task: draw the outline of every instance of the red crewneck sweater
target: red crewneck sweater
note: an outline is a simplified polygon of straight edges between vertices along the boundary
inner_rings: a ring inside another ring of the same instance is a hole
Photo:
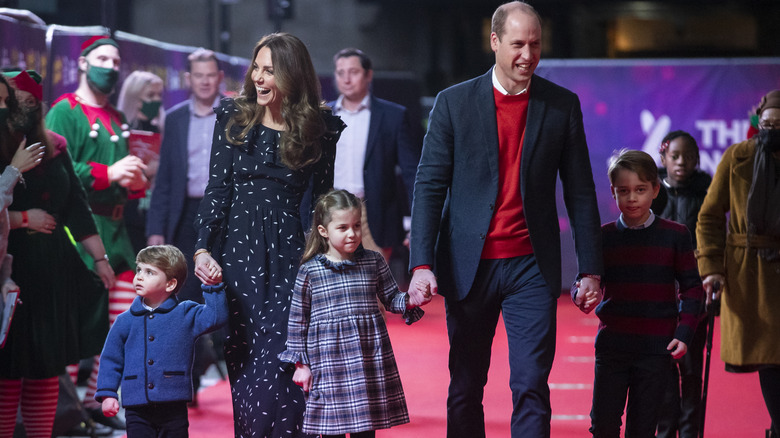
[[[520,182],[522,144],[526,126],[529,98],[529,94],[505,95],[494,88],[499,146],[499,189],[494,211],[485,241],[481,258],[486,259],[508,258],[532,254],[533,252],[523,210]]]

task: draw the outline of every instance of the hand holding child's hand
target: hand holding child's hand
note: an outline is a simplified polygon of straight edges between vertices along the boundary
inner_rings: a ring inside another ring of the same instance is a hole
[[[293,382],[302,387],[305,393],[310,391],[312,380],[312,374],[309,366],[302,364],[296,364],[296,369],[292,378]]]
[[[197,255],[195,261],[195,267],[194,271],[196,276],[200,279],[203,284],[212,286],[222,282],[222,269],[218,263],[214,260],[208,252],[204,252]]]
[[[416,281],[413,286],[418,296],[422,296],[422,301],[419,306],[426,304],[432,300],[431,286],[428,280],[421,279]]]
[[[421,306],[429,303],[432,299],[432,297],[438,293],[436,278],[432,271],[428,269],[418,269],[414,271],[410,284],[409,292],[409,304],[413,306]]]
[[[674,359],[679,359],[684,356],[687,351],[687,345],[683,342],[677,339],[673,339],[667,347],[667,350],[671,351],[671,354]]]
[[[575,285],[578,289],[574,302],[583,313],[587,314],[596,308],[603,298],[603,295],[598,281],[590,278],[582,278],[581,280],[575,283]]]
[[[112,417],[118,414],[119,408],[119,401],[115,398],[109,397],[102,400],[102,412],[105,417]]]

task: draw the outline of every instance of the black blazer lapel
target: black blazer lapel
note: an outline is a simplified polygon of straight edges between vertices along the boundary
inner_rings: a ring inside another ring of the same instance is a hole
[[[370,109],[371,113],[369,125],[369,129],[366,148],[364,164],[368,162],[374,149],[376,148],[377,141],[377,137],[379,134],[383,116],[384,116],[384,109],[380,103],[378,103],[376,98],[372,96],[370,99]]]
[[[483,145],[490,169],[492,175],[495,175],[497,180],[499,172],[498,155],[499,148],[497,130],[497,123],[495,101],[493,94],[492,75],[492,69],[477,80],[475,85],[476,89],[474,106],[479,123],[477,125],[483,140]]]

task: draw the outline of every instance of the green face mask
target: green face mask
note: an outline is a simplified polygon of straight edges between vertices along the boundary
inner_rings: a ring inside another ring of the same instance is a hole
[[[9,109],[7,108],[0,108],[0,126],[6,125],[8,119]]]
[[[114,88],[119,78],[119,72],[113,69],[89,65],[86,75],[88,83],[94,88],[104,94],[110,94]]]
[[[141,113],[150,121],[158,116],[159,112],[162,102],[160,101],[142,101]]]

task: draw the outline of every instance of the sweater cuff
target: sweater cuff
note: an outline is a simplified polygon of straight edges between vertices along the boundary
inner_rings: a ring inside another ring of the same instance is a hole
[[[104,164],[93,162],[87,162],[92,168],[90,173],[94,180],[92,185],[92,189],[96,191],[104,190],[108,188],[110,184],[108,176],[108,166]]]
[[[218,293],[224,291],[226,287],[224,282],[222,282],[215,285],[208,285],[202,284],[201,287],[203,293]]]

